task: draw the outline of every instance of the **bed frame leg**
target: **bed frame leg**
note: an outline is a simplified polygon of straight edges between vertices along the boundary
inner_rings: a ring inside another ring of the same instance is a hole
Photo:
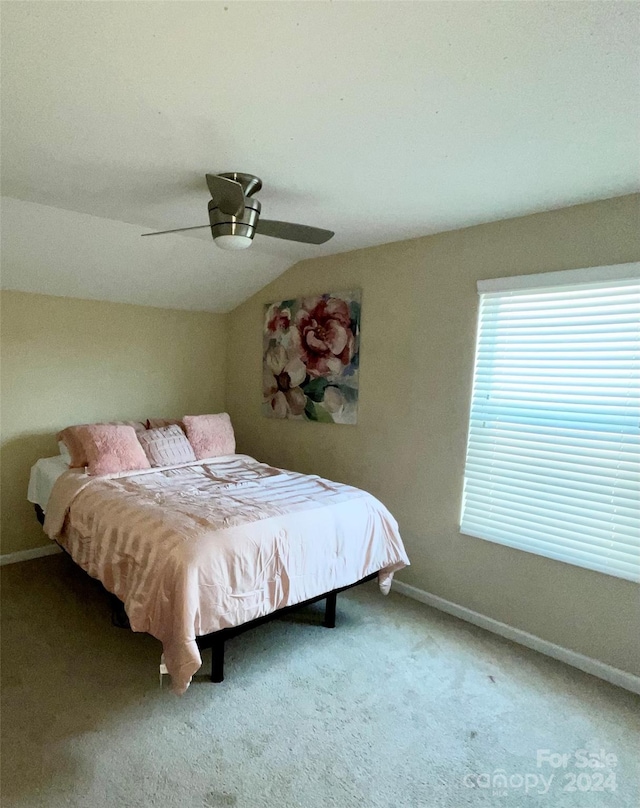
[[[214,638],[212,643],[211,650],[212,659],[211,666],[211,681],[214,683],[221,683],[224,679],[224,665],[225,643],[223,638]]]
[[[336,622],[336,612],[337,592],[334,591],[328,594],[326,598],[325,616],[323,626],[329,628],[335,628]]]

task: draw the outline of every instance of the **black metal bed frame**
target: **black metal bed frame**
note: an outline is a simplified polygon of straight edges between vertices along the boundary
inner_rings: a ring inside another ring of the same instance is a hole
[[[197,637],[196,641],[200,649],[211,648],[211,682],[220,683],[224,678],[224,665],[225,645],[226,641],[258,626],[306,606],[326,599],[324,619],[322,625],[327,628],[335,628],[336,622],[336,613],[337,595],[341,592],[374,579],[378,573],[373,573],[352,584],[332,590],[323,594],[299,603],[279,609],[273,612],[235,627],[225,628],[209,634]]]
[[[211,671],[210,678],[213,683],[221,683],[224,679],[224,668],[225,642],[258,626],[279,618],[286,614],[320,601],[326,600],[324,617],[322,625],[327,628],[335,628],[336,620],[337,594],[366,582],[373,580],[379,573],[375,572],[347,586],[335,589],[299,603],[279,609],[273,612],[242,624],[238,626],[221,629],[215,632],[195,637],[199,650],[211,648]],[[108,593],[112,606],[112,621],[115,626],[122,628],[130,628],[129,622],[123,603],[114,594],[103,588]],[[41,525],[44,523],[44,513],[39,505],[35,505],[36,516]],[[65,548],[59,545],[65,552]]]

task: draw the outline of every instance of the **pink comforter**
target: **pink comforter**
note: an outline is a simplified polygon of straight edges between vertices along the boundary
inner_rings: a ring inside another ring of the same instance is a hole
[[[57,480],[48,504],[44,530],[65,547],[76,562],[124,602],[133,630],[152,634],[163,643],[165,660],[175,692],[184,692],[202,662],[195,637],[234,626],[356,581],[378,570],[381,591],[388,592],[394,572],[409,564],[394,518],[376,498],[358,489],[311,476],[275,469],[244,455],[234,455],[171,468],[95,478],[73,469]]]

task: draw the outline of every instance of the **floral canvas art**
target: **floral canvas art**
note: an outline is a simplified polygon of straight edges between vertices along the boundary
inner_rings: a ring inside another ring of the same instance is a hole
[[[265,306],[263,345],[263,413],[269,417],[331,423],[354,424],[357,418],[361,291],[338,293],[329,293],[313,297],[286,300]]]

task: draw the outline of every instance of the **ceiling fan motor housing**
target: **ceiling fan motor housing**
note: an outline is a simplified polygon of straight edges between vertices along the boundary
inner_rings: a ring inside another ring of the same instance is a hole
[[[208,209],[211,229],[214,240],[219,236],[226,235],[233,235],[253,239],[255,234],[261,210],[261,204],[257,199],[250,197],[245,199],[245,207],[243,215],[239,217],[223,213],[213,199],[208,202]]]

